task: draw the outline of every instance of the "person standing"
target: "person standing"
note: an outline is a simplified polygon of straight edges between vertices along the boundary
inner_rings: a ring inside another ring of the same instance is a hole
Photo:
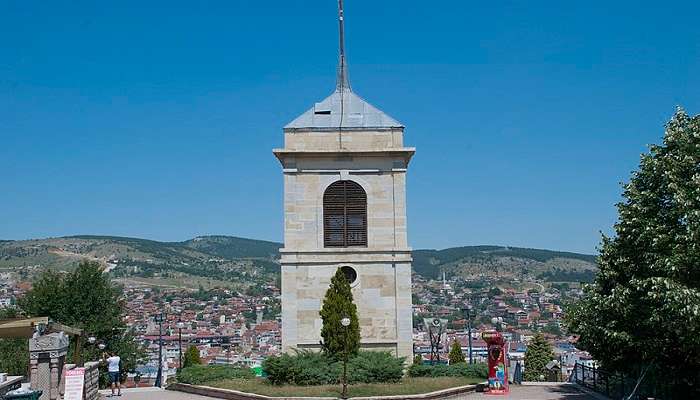
[[[121,396],[120,377],[120,364],[121,358],[114,352],[110,352],[108,358],[106,352],[103,356],[103,360],[107,363],[108,368],[108,372],[111,388],[111,395],[107,397]],[[117,392],[115,395],[115,388]]]

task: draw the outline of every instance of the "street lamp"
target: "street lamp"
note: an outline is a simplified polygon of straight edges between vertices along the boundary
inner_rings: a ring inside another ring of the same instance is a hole
[[[343,384],[341,398],[343,399],[347,399],[347,371],[348,355],[349,351],[348,346],[348,328],[351,323],[351,319],[346,316],[341,319],[341,324],[344,328],[345,343],[344,347],[343,378]]]
[[[468,336],[469,356],[469,364],[473,364],[472,351],[472,342],[471,319],[471,312],[472,306],[468,305],[462,309],[465,313],[465,317],[467,321]]]
[[[176,326],[178,330],[179,352],[179,368],[181,371],[182,367],[182,330],[185,326],[184,321],[183,323],[181,319],[179,319],[176,325]]]
[[[491,320],[492,324],[493,324],[498,332],[502,331],[503,327],[503,318],[501,317],[493,317]]]
[[[163,339],[162,340],[163,332],[163,323],[165,319],[165,315],[162,311],[161,313],[156,315],[154,319],[159,325],[159,351],[158,370],[154,386],[158,387],[162,387],[163,381],[162,383],[163,367],[162,363]]]

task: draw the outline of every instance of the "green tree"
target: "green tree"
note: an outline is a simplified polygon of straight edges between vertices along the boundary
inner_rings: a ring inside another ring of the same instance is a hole
[[[554,354],[551,346],[545,339],[541,332],[537,332],[527,347],[524,359],[524,381],[543,381],[547,374],[546,364],[554,359]]]
[[[461,346],[457,340],[454,340],[451,346],[450,351],[448,356],[449,360],[449,364],[452,365],[465,362],[465,357],[462,351]]]
[[[331,280],[330,286],[326,293],[320,313],[322,320],[322,326],[321,333],[323,350],[330,356],[336,358],[340,358],[346,350],[346,346],[349,355],[356,355],[359,349],[360,339],[360,332],[356,306],[353,301],[350,285],[345,275],[341,269],[338,269]],[[350,318],[350,325],[347,327],[342,326],[341,320],[346,317]]]
[[[553,321],[551,321],[546,324],[546,326],[542,328],[542,332],[547,333],[557,336],[562,336],[563,334],[562,330],[561,329],[557,323]]]
[[[415,365],[422,365],[423,363],[423,359],[421,355],[420,354],[416,354],[415,356],[414,354],[413,363]]]
[[[86,336],[93,336],[107,345],[105,351],[113,351],[119,354],[122,359],[122,369],[126,371],[132,370],[145,356],[145,352],[137,343],[132,332],[128,331],[123,321],[124,307],[121,288],[114,285],[99,263],[87,261],[83,261],[71,273],[60,273],[50,270],[43,273],[35,280],[32,288],[18,303],[23,312],[31,316],[45,316],[66,325],[83,329],[86,334],[82,339],[83,360],[101,360],[101,353],[95,346],[87,345]]]
[[[10,338],[6,339],[0,339],[0,371],[8,373],[11,375],[17,375],[26,376],[28,371],[29,354],[28,349],[28,342],[26,338]],[[0,320],[20,317],[16,309],[12,308],[0,309]]]
[[[635,374],[652,366],[658,380],[663,379],[674,387],[694,386],[697,391],[700,377],[700,318],[700,116],[690,117],[680,108],[667,125],[662,145],[651,146],[649,154],[642,154],[639,168],[624,187],[623,200],[617,206],[619,217],[613,237],[603,236],[599,257],[599,271],[593,284],[586,287],[585,297],[567,312],[569,331],[580,335],[579,346],[589,351],[605,368]]]
[[[201,365],[201,360],[198,348],[191,344],[183,355],[183,368],[191,367],[192,366]]]

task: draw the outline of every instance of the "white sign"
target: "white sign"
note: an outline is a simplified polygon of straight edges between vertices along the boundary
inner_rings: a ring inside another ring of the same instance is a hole
[[[82,400],[83,398],[85,368],[76,368],[71,370],[66,371],[65,376],[65,394],[63,398],[65,400]]]

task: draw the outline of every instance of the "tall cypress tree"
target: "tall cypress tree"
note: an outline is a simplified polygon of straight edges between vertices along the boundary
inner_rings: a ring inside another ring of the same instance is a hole
[[[341,269],[338,269],[331,280],[330,286],[326,293],[320,314],[323,322],[321,332],[322,342],[321,342],[324,352],[334,358],[342,358],[347,347],[348,355],[353,355],[358,352],[360,343],[360,332],[356,306],[353,302],[353,298],[349,282]],[[344,317],[350,318],[350,325],[347,327],[342,326],[341,321]]]
[[[528,345],[524,358],[524,369],[525,367],[524,378],[525,381],[543,381],[547,376],[546,364],[554,359],[554,354],[551,346],[545,339],[542,333],[538,332],[536,334]]]
[[[633,173],[630,182],[624,186],[623,201],[617,205],[619,215],[614,237],[603,237],[599,259],[599,270],[594,285],[587,287],[585,297],[566,314],[571,332],[580,335],[579,346],[589,351],[606,369],[637,374],[651,369],[659,381],[664,380],[674,387],[691,387],[700,395],[700,284],[700,116],[690,117],[680,108],[667,125],[662,145],[651,146],[649,154],[642,154],[639,170]]]
[[[450,365],[461,363],[465,363],[465,357],[462,351],[460,343],[456,340],[454,340],[451,347],[450,351],[448,355]]]

